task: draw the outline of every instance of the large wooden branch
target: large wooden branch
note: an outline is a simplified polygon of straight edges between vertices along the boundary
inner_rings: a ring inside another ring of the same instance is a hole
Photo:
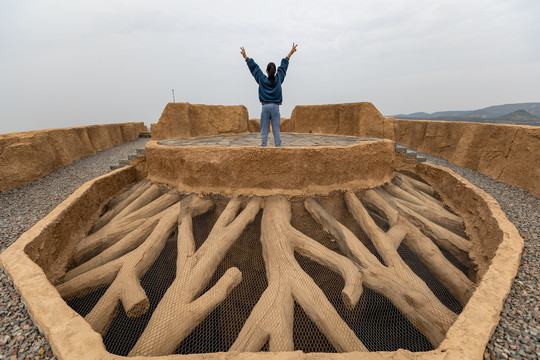
[[[397,227],[398,218],[402,225],[400,229],[405,229],[404,242],[419,258],[422,262],[460,302],[464,306],[471,296],[475,288],[473,283],[443,255],[437,246],[417,228],[405,218],[395,209],[373,190],[368,190],[362,197],[363,202],[385,215],[391,227],[387,234]],[[397,248],[400,244],[395,244]]]
[[[370,216],[355,195],[349,192],[345,194],[347,205],[365,232],[373,236],[372,241],[379,253],[385,260],[388,266],[384,266],[362,243],[353,233],[340,223],[319,204],[314,201],[306,202],[306,208],[323,226],[347,252],[362,271],[364,285],[389,299],[404,316],[436,347],[443,339],[447,330],[458,316],[445,307],[435,296],[426,285],[403,261],[398,255],[393,241],[382,232],[372,220],[361,218]],[[389,252],[383,256],[382,252]]]
[[[149,186],[150,182],[148,179],[144,179],[133,185],[128,189],[119,195],[112,199],[111,199],[107,205],[108,210],[112,209],[129,197],[133,195],[135,191],[139,191],[144,187]]]
[[[405,203],[398,201],[389,194],[379,189],[373,190],[389,204],[396,209],[425,234],[430,238],[440,247],[448,251],[462,263],[467,266],[472,266],[468,254],[472,247],[470,241],[436,224],[417,213],[405,205]]]
[[[396,172],[396,177],[403,181],[405,181],[416,189],[432,197],[435,195],[435,191],[431,185],[425,183],[415,179],[414,178],[398,172]]]
[[[336,349],[341,352],[356,351],[368,351],[355,334],[341,318],[322,291],[302,269],[294,257],[295,250],[311,257],[316,261],[343,275],[347,284],[343,292],[352,291],[344,298],[348,298],[350,308],[355,305],[361,292],[361,276],[348,259],[332,252],[308,237],[298,232],[290,225],[291,211],[291,203],[282,197],[274,196],[265,200],[261,229],[261,239],[268,283],[267,288],[255,306],[230,350],[243,352],[250,351],[257,351],[268,341],[270,351],[294,351],[293,335],[294,299],[299,304]]]
[[[135,249],[147,239],[159,221],[168,210],[164,210],[164,211],[146,220],[142,224],[116,243],[88,261],[69,271],[61,278],[61,282],[66,282],[82,274],[106,264],[122,256]]]
[[[173,209],[162,218],[148,239],[138,248],[127,256],[121,269],[115,279],[104,295],[89,314],[85,318],[94,330],[103,334],[107,331],[108,326],[114,317],[120,299],[128,317],[138,317],[149,309],[149,302],[144,291],[140,285],[140,280],[160,254],[167,240],[178,221],[178,216],[182,208],[189,207],[192,214],[198,215],[209,210],[214,204],[209,200],[202,200],[197,197],[190,197],[177,205],[173,205]]]
[[[130,220],[134,220],[140,218],[146,218],[151,216],[152,209],[156,207],[155,205],[160,203],[164,198],[170,198],[170,195],[176,195],[173,199],[175,203],[179,200],[178,193],[176,189],[171,190],[165,194],[163,194],[162,189],[156,185],[150,185],[152,186],[132,203],[125,208],[116,216],[110,221],[113,223],[117,223],[121,220],[129,217]],[[150,204],[154,206],[147,206]]]
[[[159,303],[143,333],[129,355],[134,356],[138,355],[155,356],[172,354],[178,346],[212,310],[220,304],[241,280],[241,272],[236,268],[230,268],[212,289],[197,298],[207,285],[219,264],[229,249],[244,230],[247,225],[252,222],[260,209],[261,199],[257,197],[253,197],[242,212],[236,216],[241,206],[242,201],[238,198],[232,199],[221,214],[207,239],[195,253],[192,223],[192,213],[188,211],[181,211],[179,220],[177,272],[175,279]]]
[[[73,296],[78,296],[110,283],[108,289],[91,311],[85,318],[94,330],[103,334],[106,332],[116,313],[119,301],[123,304],[126,314],[130,317],[136,317],[147,311],[149,304],[148,298],[139,283],[141,278],[155,261],[161,252],[167,239],[176,225],[181,204],[177,203],[169,208],[144,243],[136,249],[116,260],[76,277],[57,287],[57,289],[64,298],[69,298]]]
[[[108,209],[98,220],[92,227],[90,233],[95,232],[100,229],[106,225],[115,217],[129,205],[142,195],[146,190],[150,188],[151,184],[148,180],[144,180],[136,184],[119,196],[111,200],[108,204]]]
[[[153,216],[161,212],[181,199],[181,195],[174,189],[161,196],[157,197],[161,192],[156,185],[152,185],[149,189],[142,194],[141,197],[128,206],[105,226],[96,232],[82,239],[77,245],[72,258],[72,264],[79,265],[87,261],[108,247],[110,247],[139,226],[148,218]],[[133,203],[137,203],[137,206],[132,207]],[[131,210],[136,210],[130,214]]]
[[[416,180],[401,174],[397,173],[394,179],[394,183],[398,184],[398,188],[393,188],[392,184],[385,186],[396,198],[396,200],[402,203],[419,214],[433,222],[461,236],[465,236],[465,226],[463,220],[458,216],[452,213],[445,208],[443,203],[436,199],[432,196],[418,190],[411,182]],[[408,195],[404,196],[403,190]]]
[[[438,199],[431,195],[419,190],[415,187],[409,182],[409,177],[399,173],[396,173],[396,176],[392,180],[392,184],[400,189],[416,198],[420,205],[427,203],[431,206],[436,207],[444,207],[444,204]]]

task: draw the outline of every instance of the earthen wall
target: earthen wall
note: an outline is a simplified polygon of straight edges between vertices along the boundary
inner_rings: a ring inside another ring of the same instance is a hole
[[[146,130],[144,123],[132,123],[112,124],[41,130],[0,134],[0,192],[17,187],[45,176],[57,168],[65,166],[85,156],[138,138],[139,133]]]
[[[185,138],[196,137],[248,133],[248,112],[246,107],[242,105],[234,106],[212,105],[196,105],[188,103],[168,103],[165,108],[157,124],[151,124],[151,133],[153,139]]]
[[[410,146],[420,151],[444,157],[455,165],[467,167],[478,171],[498,180],[517,186],[528,191],[535,196],[540,197],[540,127],[528,126],[486,124],[478,123],[391,119],[394,131],[393,140],[401,144]]]
[[[374,105],[368,102],[362,102],[358,103],[333,104],[325,105],[299,105],[294,108],[290,120],[290,131],[304,133],[315,133],[371,137],[392,139],[392,127],[390,122],[376,109]]]
[[[420,151],[444,157],[456,165],[471,168],[499,180],[519,187],[528,191],[535,196],[540,197],[540,127],[459,122],[430,121],[426,120],[404,120],[384,117],[370,102],[357,103],[305,106],[296,106],[292,113],[290,121],[290,131],[306,133],[319,133],[349,135],[384,138],[394,140],[400,144],[410,146]]]
[[[237,147],[205,146],[188,147],[160,145],[158,141],[152,141],[146,144],[146,154],[148,169],[148,179],[155,183],[176,187],[183,192],[192,192],[222,194],[232,196],[253,194],[262,196],[283,194],[291,196],[317,194],[326,194],[338,190],[358,190],[379,186],[391,180],[393,176],[395,152],[391,141],[367,141],[345,147],[322,146],[316,147],[297,147],[265,148],[249,146]]]

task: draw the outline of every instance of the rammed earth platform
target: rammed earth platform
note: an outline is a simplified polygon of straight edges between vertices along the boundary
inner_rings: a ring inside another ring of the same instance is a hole
[[[284,133],[282,137],[283,148],[259,147],[260,139],[258,134],[253,134],[153,141],[149,142],[146,147],[148,170],[148,178],[153,182],[174,187],[183,192],[192,192],[221,194],[229,196],[248,195],[257,195],[264,196],[278,194],[290,196],[298,195],[327,194],[333,191],[359,190],[379,186],[390,181],[393,175],[395,155],[393,141],[360,137],[313,134],[292,134]]]
[[[299,133],[281,132],[282,144],[283,147],[299,147],[322,146],[348,146],[367,141],[377,141],[382,139],[369,137],[352,136],[321,134],[313,134]],[[210,146],[214,145],[221,146],[258,146],[261,142],[260,134],[256,133],[248,134],[216,136],[212,136],[192,138],[170,139],[158,141],[160,145],[173,146]],[[273,136],[270,132],[268,142],[268,147],[273,147]]]

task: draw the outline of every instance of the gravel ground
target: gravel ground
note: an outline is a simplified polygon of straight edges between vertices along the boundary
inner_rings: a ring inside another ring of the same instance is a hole
[[[44,217],[85,182],[109,172],[111,165],[117,165],[119,160],[127,159],[128,155],[136,154],[136,149],[144,147],[149,138],[140,138],[134,141],[122,144],[113,148],[103,150],[93,155],[86,156],[70,165],[58,169],[46,176],[36,181],[11,190],[0,193],[0,252],[4,251],[7,247],[38,221]],[[56,359],[52,352],[47,340],[40,332],[28,315],[26,308],[12,282],[2,268],[0,275],[0,360],[15,359]]]
[[[517,228],[525,241],[525,245],[519,271],[509,296],[506,301],[501,315],[501,319],[484,353],[484,358],[497,359],[540,359],[540,315],[538,301],[540,293],[540,282],[539,277],[540,261],[538,255],[540,251],[539,239],[540,233],[540,200],[524,191],[510,185],[502,183],[472,170],[451,165],[443,159],[427,154],[422,154],[432,163],[450,168],[494,197]],[[47,214],[82,184],[109,171],[109,166],[134,153],[136,148],[142,148],[148,139],[140,139],[86,157],[66,167],[59,169],[37,181],[0,194],[0,252],[4,250],[22,234]],[[11,280],[2,269],[0,276],[0,359],[55,359],[47,341],[30,318],[22,301]]]
[[[524,240],[524,247],[518,272],[510,293],[504,304],[500,321],[486,348],[484,355],[484,359],[540,359],[540,275],[540,199],[519,188],[498,181],[470,169],[453,165],[444,159],[429,154],[419,153],[420,156],[425,156],[428,162],[449,168],[468,180],[474,185],[482,189],[497,200],[507,217],[516,227]]]

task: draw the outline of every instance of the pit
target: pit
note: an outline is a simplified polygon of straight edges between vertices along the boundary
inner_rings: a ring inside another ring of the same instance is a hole
[[[3,253],[1,259],[27,303],[32,316],[46,334],[58,359],[133,358],[303,358],[318,357],[368,359],[387,358],[480,358],[497,320],[501,305],[517,268],[522,240],[492,198],[449,170],[407,158],[395,152],[393,141],[351,136],[283,133],[284,148],[259,148],[257,134],[154,141],[147,143],[145,159],[87,183]]]

